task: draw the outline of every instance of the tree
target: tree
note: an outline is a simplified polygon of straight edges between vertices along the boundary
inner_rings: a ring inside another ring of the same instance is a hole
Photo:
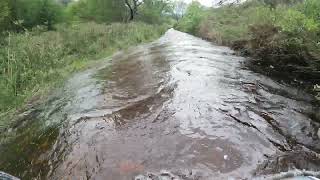
[[[141,0],[125,0],[125,4],[126,6],[129,10],[130,15],[129,20],[132,21],[137,14],[138,10],[138,7],[144,2]]]
[[[52,29],[53,24],[59,21],[63,13],[61,5],[55,0],[1,0],[0,5],[4,2],[8,2],[7,5],[8,5],[9,13],[7,16],[7,28],[13,30],[19,30],[27,28],[31,28],[38,25],[47,25],[48,29]],[[8,11],[0,11],[3,13]]]
[[[261,1],[272,8],[276,8],[277,5],[282,4],[296,4],[296,3],[304,1],[305,0],[259,0]]]
[[[184,17],[181,19],[177,26],[180,29],[185,32],[192,33],[190,34],[194,34],[196,33],[200,23],[202,19],[205,14],[203,13],[205,12],[202,5],[198,2],[197,1],[193,1],[188,7]]]
[[[118,22],[123,20],[125,16],[126,9],[124,1],[120,0],[79,0],[79,1],[71,3],[68,8],[68,13],[69,11],[70,15],[81,20],[91,21],[102,22],[108,22],[106,23],[114,22]]]
[[[169,19],[167,18],[172,15],[172,12],[173,8],[171,3],[167,0],[144,0],[143,4],[141,5],[139,9],[139,13],[137,17],[137,20],[139,20],[152,24],[160,24]]]
[[[45,25],[49,31],[53,29],[53,24],[57,23],[60,19],[62,15],[62,10],[59,4],[51,0],[43,0],[40,2],[39,17],[38,22],[35,24],[41,25]]]
[[[122,0],[88,0],[89,6],[89,12],[93,18],[94,17],[99,22],[119,22],[123,20],[125,15],[126,8]]]
[[[88,8],[89,6],[87,1],[85,0],[79,0],[81,1],[73,2],[68,5],[66,12],[67,12],[67,16],[72,20],[89,20],[94,19],[90,13]]]
[[[178,0],[174,2],[173,16],[177,21],[181,19],[184,15],[188,6],[183,0]]]

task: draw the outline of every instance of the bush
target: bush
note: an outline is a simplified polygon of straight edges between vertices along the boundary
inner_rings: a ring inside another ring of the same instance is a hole
[[[8,1],[6,0],[2,0],[0,3],[0,10],[1,8],[0,15],[0,31],[4,29],[2,28],[4,25],[5,21],[8,17],[10,13],[9,7],[8,5]]]
[[[204,11],[204,10],[200,3],[196,1],[193,1],[189,6],[185,15],[179,22],[175,27],[182,31],[194,34],[198,31],[200,23],[205,15],[206,11]]]
[[[312,79],[313,82],[319,77],[320,61],[314,60],[320,57],[320,1],[316,0],[307,0],[303,1],[297,0],[284,0],[280,1],[270,0],[253,0],[237,5],[225,5],[218,8],[211,8],[207,10],[199,10],[196,14],[207,14],[204,16],[186,16],[176,27],[180,30],[211,40],[219,44],[231,46],[247,55],[254,56],[260,66],[270,67],[289,74],[295,77],[301,77],[305,80]],[[192,14],[188,8],[187,14]]]
[[[290,33],[293,35],[298,35],[307,32],[307,31],[312,32],[317,31],[319,28],[319,24],[314,20],[316,19],[309,18],[304,14],[301,12],[297,10],[292,9],[288,9],[279,14],[280,17],[276,23],[276,25],[280,26],[283,32]]]
[[[315,20],[319,23],[320,19],[320,1],[316,0],[309,0],[305,1],[302,5],[301,7],[300,5],[300,10],[309,18],[311,18]]]
[[[193,29],[197,31],[192,33],[211,40],[216,41],[221,44],[229,45],[236,41],[249,38],[249,26],[253,24],[274,24],[275,16],[271,9],[265,6],[261,3],[255,1],[251,1],[243,4],[237,7],[226,5],[219,8],[211,9],[202,12],[202,16],[197,16],[201,18],[199,24],[199,19],[194,20],[188,16],[183,17],[185,20],[178,23],[177,28],[182,31],[191,32],[186,29]],[[188,22],[187,24],[183,22]]]
[[[49,30],[53,29],[53,25],[57,23],[62,21],[63,13],[63,9],[62,5],[53,0],[17,0],[15,1],[10,1],[9,6],[11,10],[10,17],[9,15],[10,22],[16,24],[13,29],[21,29],[21,27],[27,28],[31,28],[38,25],[42,25],[46,26]],[[19,22],[18,24],[16,23]],[[9,28],[8,26],[7,29]]]
[[[70,18],[74,20],[90,21],[101,22],[109,23],[114,22],[120,22],[124,21],[126,13],[126,9],[125,5],[123,1],[115,0],[79,0],[79,1],[71,3],[68,7],[67,11]]]
[[[201,14],[201,12],[192,13],[191,8],[188,9],[187,14],[182,21],[178,23],[177,28],[180,30],[198,35],[202,37],[216,41],[219,43],[230,45],[236,41],[243,40],[250,40],[250,27],[264,25],[268,24],[275,27],[280,27],[280,31],[288,37],[288,44],[311,41],[314,41],[313,45],[318,46],[316,41],[320,41],[318,36],[320,29],[320,1],[314,0],[306,0],[305,2],[292,5],[293,1],[283,2],[290,4],[290,6],[280,5],[273,9],[266,5],[264,0],[262,4],[260,1],[249,1],[240,5],[234,6],[227,5],[205,11],[208,15],[204,16],[196,16],[193,14]],[[202,14],[205,12],[201,10]]]
[[[170,23],[171,18],[170,16],[171,12],[172,14],[173,8],[171,4],[168,0],[144,0],[144,3],[140,6],[139,11],[139,12],[137,15],[136,20],[144,22],[151,24],[157,24]]]

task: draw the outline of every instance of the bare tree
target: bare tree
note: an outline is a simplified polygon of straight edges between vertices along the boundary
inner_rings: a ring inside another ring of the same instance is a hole
[[[244,0],[220,0],[214,5],[212,6],[217,6],[228,5],[226,4],[231,5],[238,4],[242,2]]]

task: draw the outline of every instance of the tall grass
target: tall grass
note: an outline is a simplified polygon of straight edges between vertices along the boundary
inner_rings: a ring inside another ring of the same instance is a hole
[[[249,4],[244,4],[236,7],[230,6],[225,6],[209,11],[208,15],[202,20],[198,27],[199,31],[197,33],[202,36],[208,39],[216,41],[220,44],[228,45],[234,41],[246,39],[250,39],[249,27],[255,25],[268,24],[272,24],[274,20],[275,15],[270,8],[260,3]]]
[[[280,4],[273,8],[258,0],[251,0],[239,5],[225,5],[218,8],[197,8],[195,13],[195,8],[187,10],[186,16],[175,26],[181,30],[186,31],[186,27],[193,26],[192,29],[196,29],[196,31],[191,33],[195,34],[207,39],[215,41],[222,44],[230,45],[234,42],[240,40],[251,40],[254,32],[251,31],[252,27],[266,26],[266,25],[279,28],[281,34],[285,36],[289,41],[284,43],[296,40],[296,45],[300,41],[304,41],[299,44],[303,43],[309,46],[311,50],[319,51],[319,44],[320,38],[319,34],[320,30],[320,17],[319,13],[320,9],[320,1],[316,0],[306,0],[301,3],[289,4]],[[196,20],[199,23],[195,23]]]
[[[84,23],[67,26],[63,25],[58,26],[56,31],[43,32],[41,28],[35,28],[34,30],[22,34],[10,33],[1,41],[0,50],[0,112],[4,112],[8,110],[19,106],[32,96],[49,88],[58,81],[63,79],[73,72],[83,67],[91,60],[97,59],[106,56],[119,49],[123,49],[136,44],[153,40],[161,35],[167,29],[163,26],[155,25],[147,25],[143,23],[136,23],[122,24],[118,23],[107,25],[92,23]]]
[[[273,7],[260,0],[249,0],[244,3],[235,5],[225,5],[218,8],[188,8],[186,14],[176,26],[180,30],[188,32],[219,44],[231,46],[233,48],[253,57],[257,61],[250,61],[252,65],[255,65],[256,69],[265,69],[259,71],[274,74],[277,72],[286,73],[280,75],[293,80],[297,79],[301,79],[306,82],[317,83],[320,81],[320,13],[320,0],[314,0],[295,1],[295,3],[279,3],[276,0],[270,2],[277,2]],[[188,29],[193,29],[196,31],[188,31]]]

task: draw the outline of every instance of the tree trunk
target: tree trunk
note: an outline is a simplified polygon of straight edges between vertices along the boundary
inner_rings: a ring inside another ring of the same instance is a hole
[[[130,16],[129,21],[132,21],[134,18],[134,11],[130,4],[128,0],[125,0],[125,2],[128,7],[130,12]]]

